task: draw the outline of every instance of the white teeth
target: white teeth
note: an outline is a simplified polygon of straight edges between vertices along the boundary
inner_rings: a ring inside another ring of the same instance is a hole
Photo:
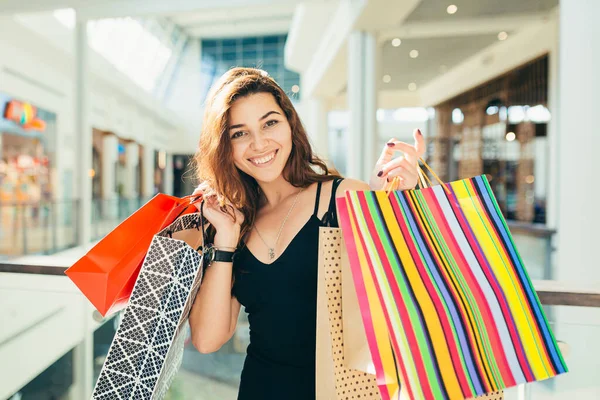
[[[254,159],[250,159],[250,161],[257,165],[260,165],[268,162],[274,158],[275,154],[275,152],[273,152],[269,155],[264,157]]]

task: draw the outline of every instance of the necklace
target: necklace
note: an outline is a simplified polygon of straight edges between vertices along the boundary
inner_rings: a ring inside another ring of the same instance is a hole
[[[254,224],[254,228],[262,241],[267,246],[269,254],[269,259],[272,260],[275,258],[275,247],[277,244],[281,235],[283,228],[285,224],[296,204],[300,195],[304,189],[303,187],[297,194],[293,203],[281,225],[274,244],[272,247],[267,243],[260,233]]]

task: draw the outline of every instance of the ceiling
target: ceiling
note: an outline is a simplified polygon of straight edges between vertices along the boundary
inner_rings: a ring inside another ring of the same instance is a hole
[[[441,20],[455,18],[470,18],[509,15],[527,13],[548,12],[559,4],[559,0],[455,0],[423,0],[415,9],[408,18],[407,22],[430,20]],[[459,10],[453,15],[449,15],[446,10],[450,4],[456,5]]]
[[[435,78],[491,45],[499,41],[499,32],[505,32],[510,36],[529,24],[545,19],[558,4],[557,0],[422,0],[402,24],[395,28],[385,30],[379,33],[380,41],[383,46],[381,72],[378,83],[379,89],[400,90],[409,90],[409,84],[416,83],[417,90]],[[448,14],[447,7],[452,4],[456,5],[458,9],[455,14]],[[396,37],[402,40],[400,47],[393,47],[390,41]],[[414,49],[418,50],[419,54],[417,58],[411,58],[408,53]],[[385,74],[392,78],[387,84],[382,79]]]
[[[179,25],[192,37],[213,38],[255,36],[282,34],[289,32],[290,26],[294,11],[298,2],[292,2],[288,1],[280,2],[273,1],[272,3],[242,7],[213,8],[200,11],[185,12],[169,15],[168,19]]]
[[[450,69],[469,57],[474,55],[497,41],[499,32],[515,33],[532,22],[547,17],[558,4],[559,0],[421,0],[415,8],[401,25],[388,25],[379,32],[379,40],[383,47],[382,75],[389,74],[392,80],[385,85],[379,76],[379,86],[386,89],[407,90],[409,83],[414,82],[419,88],[444,72],[443,68]],[[67,7],[79,7],[84,18],[99,18],[123,15],[163,16],[180,26],[192,37],[215,38],[274,35],[288,33],[297,6],[305,1],[335,4],[341,0],[174,0],[155,2],[144,0],[27,0],[0,0],[0,14],[21,11],[39,11]],[[451,4],[457,5],[458,11],[452,15],[448,14],[447,7]],[[413,49],[419,50],[419,57],[415,59],[409,57],[408,52]],[[390,46],[393,38],[403,39],[399,47]],[[377,15],[383,19],[387,9],[382,5]],[[378,3],[385,4],[385,0],[369,0]]]
[[[379,81],[379,88],[389,90],[408,90],[408,85],[412,82],[416,83],[418,88],[437,76],[460,63],[467,58],[498,41],[497,34],[489,34],[485,35],[429,38],[423,39],[404,39],[399,47],[393,47],[390,41],[383,44],[381,74]],[[391,76],[390,83],[384,83],[381,78],[386,74]],[[409,54],[412,50],[418,50],[418,58],[411,58]]]

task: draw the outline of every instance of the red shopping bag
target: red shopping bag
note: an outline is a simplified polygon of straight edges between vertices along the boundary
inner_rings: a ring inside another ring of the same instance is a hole
[[[144,258],[154,235],[171,223],[179,216],[188,213],[198,211],[194,205],[201,200],[201,196],[179,198],[162,194],[158,194],[119,225],[95,245],[92,249],[65,272],[102,315],[112,314],[126,306],[132,291]]]

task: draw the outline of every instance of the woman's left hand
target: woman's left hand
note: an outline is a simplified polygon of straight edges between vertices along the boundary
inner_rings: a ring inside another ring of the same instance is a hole
[[[376,164],[369,182],[370,186],[372,190],[380,190],[384,188],[387,182],[396,177],[400,177],[400,183],[398,190],[414,189],[418,180],[418,160],[424,155],[426,148],[425,140],[419,129],[416,129],[413,134],[415,141],[415,146],[392,139],[386,144],[380,157]],[[404,155],[394,159],[394,152],[401,151]]]

